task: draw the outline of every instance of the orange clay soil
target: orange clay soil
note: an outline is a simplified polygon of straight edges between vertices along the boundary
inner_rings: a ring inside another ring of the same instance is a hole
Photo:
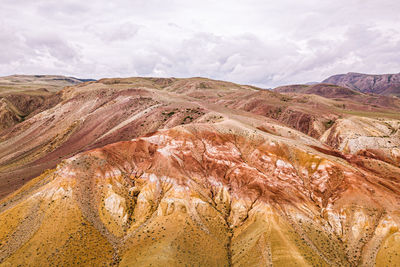
[[[399,185],[400,170],[387,163],[385,169],[397,172],[395,178],[371,172],[355,164],[355,157],[364,162],[360,155],[347,160],[325,154],[289,139],[245,127],[239,123],[221,122],[213,125],[197,124],[181,126],[129,141],[120,142],[79,154],[59,164],[55,170],[45,173],[0,202],[1,235],[0,260],[4,265],[104,265],[117,264],[123,266],[182,266],[186,265],[217,266],[265,265],[286,266],[292,265],[309,266],[351,266],[384,263],[400,264],[400,255],[395,248],[400,246],[398,235],[400,196]]]
[[[287,93],[283,94],[247,86],[201,78],[182,79],[129,78],[125,79],[105,79],[65,88],[58,93],[60,100],[58,104],[0,132],[0,266],[26,265],[31,266],[62,265],[100,266],[105,265],[139,266],[395,266],[400,264],[400,208],[400,124],[397,105],[386,107],[377,100],[375,106],[366,107],[364,95],[349,99],[343,97],[343,89],[325,92],[325,97],[315,94]]]
[[[323,92],[328,98],[313,94],[309,95],[296,93],[282,94],[249,86],[201,78],[180,79],[144,78],[126,78],[122,79],[103,79],[96,82],[88,82],[66,87],[46,100],[41,107],[22,104],[5,99],[0,105],[0,127],[4,129],[0,134],[0,198],[12,192],[47,169],[54,168],[59,162],[80,152],[124,140],[130,140],[158,130],[196,122],[213,123],[226,119],[234,119],[274,134],[281,135],[303,141],[309,137],[299,136],[299,131],[310,136],[320,145],[327,145],[343,152],[355,154],[360,153],[392,163],[399,164],[399,131],[400,105],[398,99],[381,96],[369,96],[362,94],[343,99],[343,93],[351,90],[323,85],[314,86],[313,93]],[[51,75],[37,78],[29,76],[11,76],[2,78],[6,82],[23,83],[25,88],[30,84],[33,89],[46,84],[53,91],[67,81],[57,78],[55,83]],[[16,112],[16,105],[25,107],[31,113],[20,122],[23,114]],[[24,93],[31,95],[37,95],[36,89]],[[41,94],[52,94],[42,89]],[[360,119],[369,121],[360,125]],[[371,129],[364,132],[366,126]]]

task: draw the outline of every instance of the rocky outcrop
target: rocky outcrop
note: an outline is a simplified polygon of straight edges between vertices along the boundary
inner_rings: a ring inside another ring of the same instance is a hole
[[[400,166],[400,121],[387,119],[378,119],[354,117],[349,117],[349,118],[337,120],[334,125],[321,136],[320,140],[334,148],[344,152],[345,153],[355,155],[362,155],[369,158],[378,159],[392,164],[396,166]]]

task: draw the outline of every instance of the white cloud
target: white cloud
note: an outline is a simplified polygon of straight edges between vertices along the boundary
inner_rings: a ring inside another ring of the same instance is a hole
[[[351,71],[371,73],[391,73],[400,71],[400,2],[395,0],[340,0],[336,1],[320,0],[297,0],[265,1],[259,0],[217,1],[205,0],[201,1],[163,0],[131,1],[127,0],[113,1],[101,1],[3,0],[0,12],[0,40],[3,52],[0,56],[0,75],[19,73],[39,74],[50,73],[96,78],[120,76],[171,76],[180,77],[201,76],[269,87],[284,84],[321,80],[333,74]]]

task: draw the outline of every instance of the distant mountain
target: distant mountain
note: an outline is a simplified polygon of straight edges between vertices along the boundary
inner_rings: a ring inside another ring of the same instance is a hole
[[[384,95],[391,95],[400,96],[400,73],[396,74],[371,75],[369,74],[353,73],[351,72],[346,74],[341,74],[332,76],[324,80],[323,83],[328,83],[337,85],[345,87],[362,92],[367,93],[372,93]]]

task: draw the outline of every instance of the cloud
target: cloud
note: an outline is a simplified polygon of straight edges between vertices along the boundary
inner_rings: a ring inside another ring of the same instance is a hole
[[[95,25],[91,24],[91,25],[86,26],[85,30],[95,35],[103,42],[107,44],[114,42],[123,41],[128,41],[131,39],[133,39],[138,32],[142,26],[129,22],[102,22]]]
[[[50,0],[4,0],[0,12],[0,39],[4,53],[0,53],[0,75],[19,73],[51,73],[96,78],[120,76],[169,76],[182,77],[201,76],[268,87],[291,83],[299,83],[321,80],[333,74],[352,71],[371,73],[400,73],[400,21],[398,15],[400,2],[393,0],[374,1],[370,0],[340,0],[336,1],[302,0],[263,1],[259,0],[219,1],[148,0],[86,1],[68,0],[55,2]]]

